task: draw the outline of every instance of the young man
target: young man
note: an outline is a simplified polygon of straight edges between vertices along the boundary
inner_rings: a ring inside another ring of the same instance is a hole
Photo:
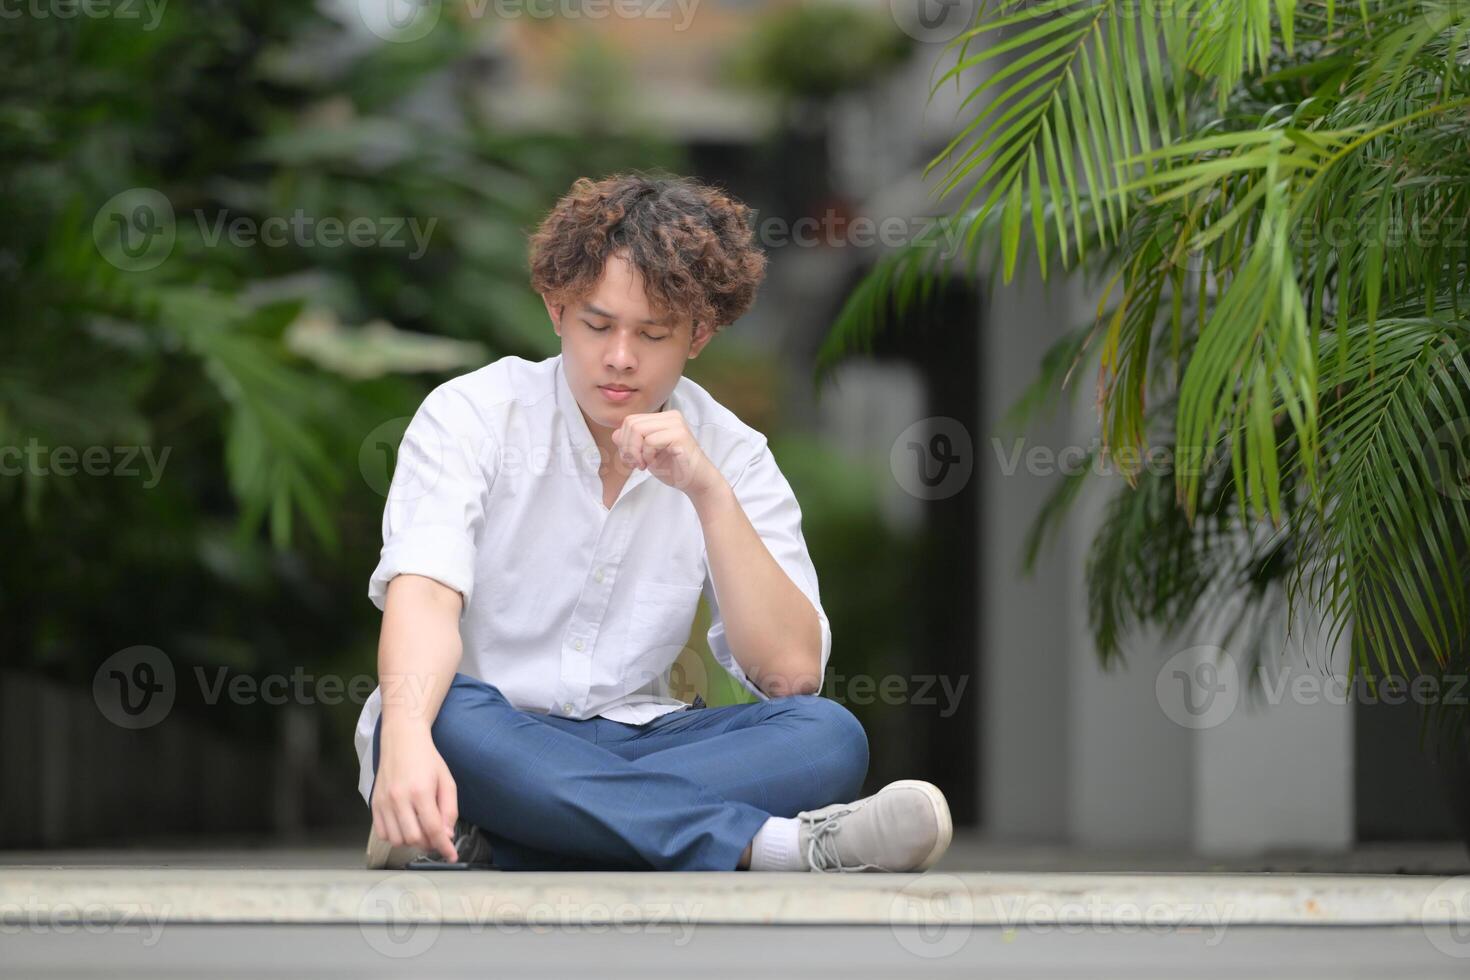
[[[562,354],[537,362],[510,356],[435,388],[405,431],[384,515],[384,545],[368,594],[384,613],[379,652],[380,685],[365,706],[355,736],[361,764],[360,791],[373,812],[368,867],[402,867],[410,857],[522,870],[567,869],[913,871],[931,867],[951,841],[951,816],[941,791],[927,782],[904,779],[853,803],[869,764],[866,733],[847,708],[819,696],[832,638],[801,529],[799,507],[763,437],[681,374],[718,331],[748,310],[766,270],[744,205],[694,180],[633,174],[576,182],[531,238],[531,275],[562,344]],[[671,698],[666,674],[686,642],[701,595],[711,604],[711,652],[758,701],[715,708]]]

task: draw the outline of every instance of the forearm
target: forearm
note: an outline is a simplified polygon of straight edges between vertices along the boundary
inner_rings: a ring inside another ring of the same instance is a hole
[[[714,487],[691,496],[702,527],[712,576],[731,651],[744,673],[764,691],[775,696],[815,692],[820,686],[822,631],[816,609],[769,552],[728,483],[721,478]]]
[[[382,691],[382,723],[384,732],[406,730],[426,731],[432,726],[463,656],[458,624],[463,601],[457,592],[431,579],[414,575],[399,575],[390,582],[386,597],[378,655],[379,684]]]

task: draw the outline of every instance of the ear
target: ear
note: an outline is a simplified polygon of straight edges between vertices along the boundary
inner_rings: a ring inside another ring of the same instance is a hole
[[[565,309],[564,305],[553,306],[544,294],[542,296],[543,302],[552,321],[554,329],[557,335],[561,337],[561,322]]]
[[[713,338],[715,334],[712,329],[706,329],[704,333],[692,341],[689,356],[690,359],[695,359],[702,350]]]

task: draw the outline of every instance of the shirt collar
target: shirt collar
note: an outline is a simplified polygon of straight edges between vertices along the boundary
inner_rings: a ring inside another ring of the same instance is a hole
[[[569,438],[579,465],[595,476],[601,463],[599,451],[584,416],[566,377],[563,355],[557,354],[555,358],[556,402],[563,426]],[[629,477],[624,494],[650,475],[647,470],[634,470]],[[677,386],[658,411],[672,410],[678,406]]]

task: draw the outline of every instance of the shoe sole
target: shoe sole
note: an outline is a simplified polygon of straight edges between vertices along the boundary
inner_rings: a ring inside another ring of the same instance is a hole
[[[386,870],[389,857],[392,849],[392,845],[378,837],[375,832],[370,831],[365,856],[365,867],[369,870]]]
[[[938,824],[938,838],[933,848],[914,870],[921,872],[930,869],[946,851],[952,842],[952,819],[947,801],[942,792],[934,784],[921,780],[906,779],[892,782],[878,792],[904,788],[918,789],[928,798],[934,809]]]

